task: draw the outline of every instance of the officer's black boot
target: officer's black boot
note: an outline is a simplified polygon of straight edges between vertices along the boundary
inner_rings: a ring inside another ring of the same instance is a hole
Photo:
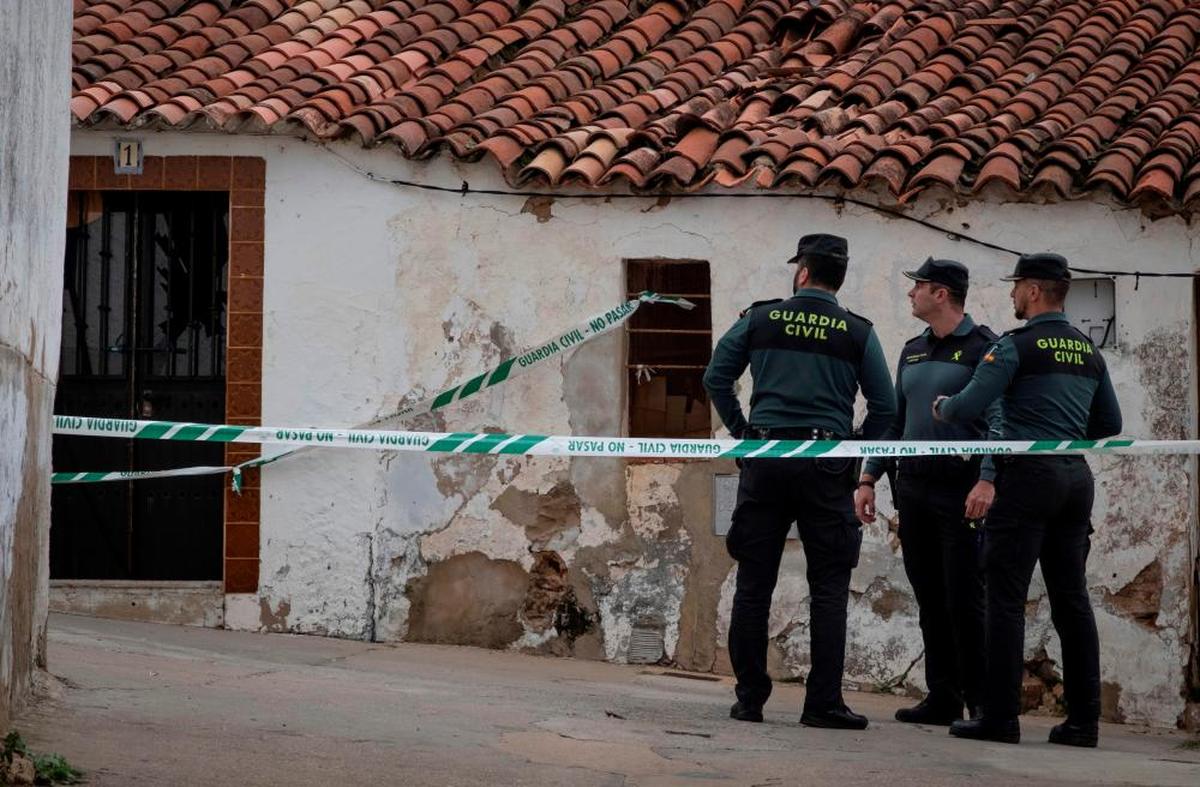
[[[963,706],[960,700],[928,695],[914,707],[898,709],[895,714],[896,720],[905,723],[910,723],[946,726],[963,717]]]
[[[1098,722],[1082,723],[1075,723],[1069,719],[1053,727],[1048,738],[1050,743],[1070,746],[1095,748],[1098,744]]]
[[[951,723],[949,730],[950,735],[961,738],[984,740],[1014,744],[1019,743],[1020,737],[1019,723],[1017,719],[1008,719],[996,721],[984,717],[976,719],[958,720]]]
[[[801,725],[810,727],[830,729],[848,729],[859,730],[866,729],[868,725],[867,717],[853,712],[847,706],[843,705],[841,707],[825,711],[804,711],[801,717]]]
[[[730,718],[741,721],[752,722],[763,722],[762,706],[755,706],[738,701],[733,704],[730,710]]]

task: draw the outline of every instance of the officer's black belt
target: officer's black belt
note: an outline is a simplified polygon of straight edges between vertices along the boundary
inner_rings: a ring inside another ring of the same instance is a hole
[[[1003,467],[1021,463],[1044,462],[1069,462],[1086,461],[1086,457],[1080,454],[1076,454],[1032,455],[996,455],[995,460],[996,467]]]
[[[952,475],[965,474],[977,474],[981,459],[979,455],[965,457],[957,455],[951,456],[907,457],[898,459],[898,469],[901,474],[913,477],[921,477],[948,473]]]
[[[743,435],[743,439],[780,440],[831,440],[844,439],[831,430],[812,427],[775,427],[767,428],[750,426]]]

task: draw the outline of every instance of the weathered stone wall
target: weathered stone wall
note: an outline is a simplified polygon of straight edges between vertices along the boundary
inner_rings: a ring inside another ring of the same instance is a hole
[[[431,194],[368,181],[337,156],[377,173],[416,181],[504,188],[491,163],[405,162],[392,151],[335,146],[335,153],[287,139],[165,134],[153,136],[148,154],[264,154],[268,161],[263,418],[269,424],[353,425],[393,410],[408,392],[432,393],[623,299],[623,259],[660,256],[709,260],[712,272],[714,325],[718,335],[748,302],[788,292],[791,272],[784,264],[800,234],[823,229],[850,237],[853,262],[842,300],[874,321],[890,359],[920,327],[909,314],[903,273],[929,254],[958,257],[973,270],[970,311],[999,330],[1014,324],[1005,283],[1013,258],[864,208],[803,199],[582,201]],[[712,530],[713,474],[735,472],[727,462],[654,463],[604,459],[516,458],[322,451],[264,468],[261,603],[262,628],[381,640],[410,639],[539,649],[553,653],[623,660],[639,623],[660,627],[667,655],[682,667],[727,670],[724,643],[733,565]],[[1091,582],[1099,619],[1108,716],[1173,725],[1180,713],[1189,628],[1188,596],[1195,535],[1194,461],[1165,457],[1100,459]],[[1094,202],[1036,206],[986,197],[968,204],[931,194],[909,208],[912,214],[1011,248],[1057,250],[1092,268],[1192,270],[1194,230],[1178,217],[1156,220]],[[1157,437],[1195,435],[1192,293],[1176,280],[1118,281],[1118,347],[1106,353],[1132,436]],[[589,343],[564,359],[419,422],[438,429],[615,435],[625,428],[624,336],[614,334]],[[883,520],[866,529],[862,558],[853,578],[848,679],[865,688],[921,689],[921,652],[915,613],[892,525]],[[772,620],[773,662],[780,675],[803,675],[807,669],[807,594],[802,551],[788,547]],[[1058,648],[1039,579],[1029,598],[1028,656],[1044,679],[1029,689],[1037,703],[1052,702]],[[110,143],[103,133],[77,133],[76,153],[100,153]]]
[[[45,666],[45,626],[48,592],[50,425],[58,359],[67,178],[70,3],[65,0],[6,6],[0,34],[0,239],[0,404],[0,731],[5,730],[11,713],[27,696],[35,669]]]

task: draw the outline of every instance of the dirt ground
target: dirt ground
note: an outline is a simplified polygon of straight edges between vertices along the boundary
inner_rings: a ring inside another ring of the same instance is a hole
[[[1200,744],[1180,732],[1104,724],[1099,750],[1078,750],[1045,743],[1053,718],[1024,717],[1020,746],[959,741],[940,728],[897,724],[891,714],[908,700],[877,694],[849,694],[847,702],[872,720],[865,732],[811,730],[797,724],[804,688],[791,684],[778,686],[762,725],[729,721],[731,681],[664,670],[455,647],[381,644],[288,635],[266,635],[54,615],[49,628],[52,681],[41,701],[18,718],[16,726],[36,751],[62,753],[96,785],[520,785],[835,784],[941,785],[1082,784],[1200,785]]]

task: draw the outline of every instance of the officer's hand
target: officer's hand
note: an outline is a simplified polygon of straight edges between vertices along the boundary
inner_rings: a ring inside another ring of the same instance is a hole
[[[870,524],[874,522],[876,517],[875,498],[875,489],[870,486],[863,485],[858,487],[855,493],[855,513],[859,520],[864,524]]]
[[[978,519],[986,516],[994,500],[995,494],[994,484],[990,481],[979,480],[969,493],[966,499],[965,516],[968,520]]]
[[[941,402],[949,397],[945,395],[939,395],[934,400],[932,404],[932,410],[933,418],[938,421],[942,421],[946,420],[939,414],[938,407]]]

